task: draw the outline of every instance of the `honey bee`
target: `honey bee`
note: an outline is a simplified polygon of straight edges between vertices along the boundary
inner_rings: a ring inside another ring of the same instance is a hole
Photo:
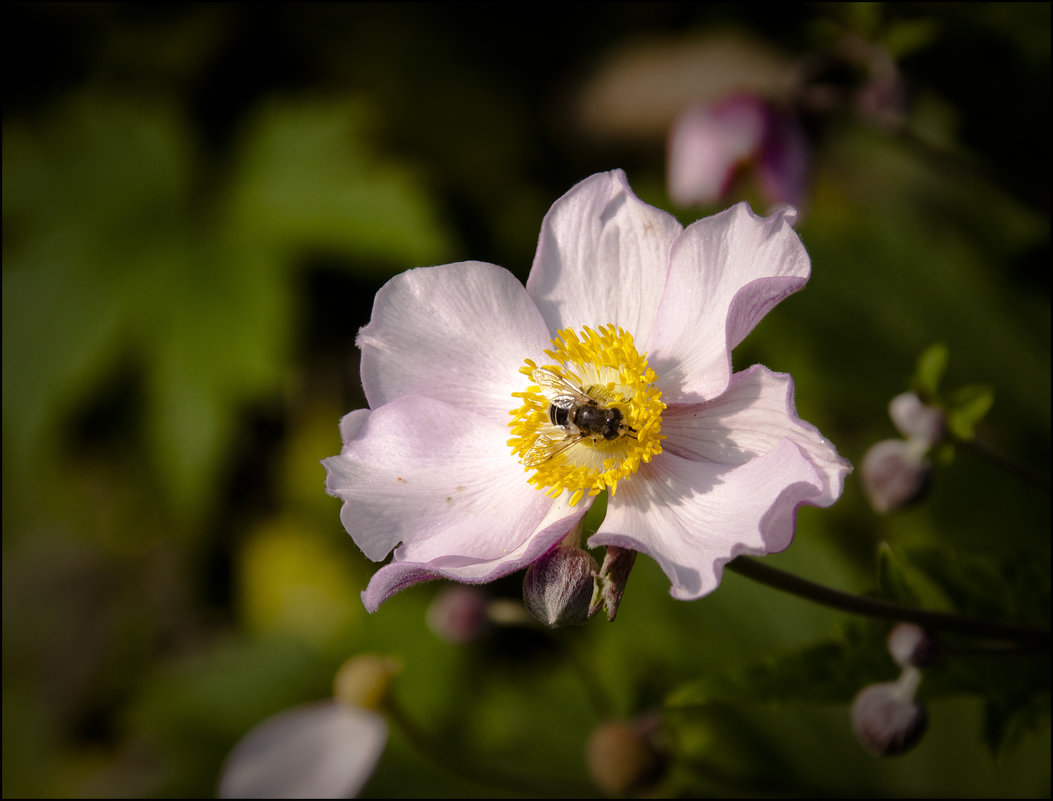
[[[589,439],[595,442],[600,439],[611,441],[624,436],[634,436],[634,431],[625,420],[620,409],[606,406],[586,392],[584,388],[578,388],[556,374],[544,368],[535,368],[530,377],[542,390],[550,402],[549,417],[552,424],[566,432],[560,440],[541,433],[521,459],[526,468],[536,466],[561,453],[576,443]]]

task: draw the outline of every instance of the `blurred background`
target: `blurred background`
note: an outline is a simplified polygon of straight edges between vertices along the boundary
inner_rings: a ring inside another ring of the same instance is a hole
[[[500,626],[465,644],[450,643],[425,620],[439,584],[414,586],[368,616],[358,596],[374,570],[339,524],[339,502],[326,496],[321,459],[340,452],[339,417],[362,405],[354,340],[382,283],[405,268],[477,258],[527,276],[544,212],[576,181],[621,166],[641,198],[690,221],[746,198],[760,211],[792,198],[814,269],[809,287],[774,310],[734,355],[739,369],[757,361],[795,376],[798,408],[856,465],[873,442],[896,436],[886,405],[909,386],[920,353],[937,341],[950,353],[944,386],[989,385],[995,401],[979,432],[1016,470],[959,447],[939,461],[925,502],[883,517],[867,506],[856,472],[832,510],[802,509],[795,545],[766,562],[848,591],[911,600],[936,608],[1049,627],[1049,4],[566,4],[559,6],[412,4],[7,4],[3,6],[3,795],[8,796],[211,796],[225,755],[246,730],[278,710],[330,695],[335,669],[353,653],[394,654],[405,665],[394,692],[416,722],[466,759],[551,781],[554,793],[601,794],[586,772],[584,743],[601,720],[661,713],[662,747],[671,765],[651,792],[668,795],[1049,796],[1049,655],[977,655],[952,647],[923,683],[931,727],[915,751],[888,761],[869,757],[851,735],[847,705],[862,686],[897,675],[882,643],[889,626],[823,609],[729,575],[714,595],[687,605],[668,598],[668,583],[653,562],[639,559],[617,619],[551,634]],[[764,109],[773,133],[735,162],[740,169],[708,196],[670,192],[667,144],[685,109],[718,108],[731,97]],[[396,728],[363,796],[494,796],[516,790],[477,784],[425,756]],[[491,598],[518,598],[521,576],[484,588]],[[791,188],[775,186],[763,170],[790,161]]]

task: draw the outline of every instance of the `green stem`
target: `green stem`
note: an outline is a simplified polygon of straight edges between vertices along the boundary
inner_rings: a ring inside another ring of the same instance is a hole
[[[964,447],[1002,469],[1006,470],[1018,478],[1047,493],[1050,486],[1049,476],[1042,473],[1028,465],[1016,461],[1000,452],[990,444],[978,437],[968,440],[956,440]]]
[[[1040,650],[1048,650],[1050,645],[1050,630],[985,620],[903,606],[883,600],[854,595],[809,581],[751,559],[740,557],[726,564],[726,568],[765,585],[829,607],[856,614],[916,623],[927,628],[949,631],[1002,641],[1009,641]]]

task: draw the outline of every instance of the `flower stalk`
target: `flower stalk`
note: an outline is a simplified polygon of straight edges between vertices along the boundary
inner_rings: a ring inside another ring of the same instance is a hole
[[[1046,629],[981,619],[905,606],[883,600],[854,595],[813,582],[751,559],[740,557],[726,564],[726,568],[754,581],[822,605],[855,614],[915,623],[924,627],[995,640],[1012,642],[1023,648],[1033,650],[1048,650],[1050,646],[1050,630]]]

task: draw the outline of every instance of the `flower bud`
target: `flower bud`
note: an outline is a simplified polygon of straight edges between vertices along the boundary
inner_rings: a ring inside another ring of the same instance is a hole
[[[900,623],[893,628],[888,637],[887,643],[890,654],[896,663],[902,667],[926,667],[932,664],[938,653],[938,641],[934,635],[922,627],[912,623]]]
[[[334,695],[337,700],[353,707],[370,710],[376,710],[382,707],[387,696],[392,680],[401,670],[401,664],[397,659],[369,654],[362,654],[348,659],[339,669],[334,679]]]
[[[558,546],[531,565],[524,578],[523,593],[525,606],[537,620],[552,628],[573,624],[585,623],[589,616],[590,604],[593,594],[597,566],[592,556],[582,549],[563,546]]]
[[[429,626],[436,635],[447,642],[458,645],[470,642],[483,635],[490,627],[488,612],[489,599],[484,591],[472,586],[452,584],[444,587],[438,592],[427,610],[426,619]]]
[[[864,490],[873,509],[882,514],[897,510],[920,497],[927,488],[932,466],[925,457],[925,445],[919,440],[885,440],[875,444],[865,454],[860,467]]]
[[[602,607],[606,609],[609,622],[614,620],[629,576],[635,561],[637,551],[612,545],[608,547],[597,580],[598,591],[594,595],[588,614],[590,618]]]
[[[947,426],[945,413],[942,409],[925,404],[915,392],[907,392],[894,397],[889,403],[889,416],[896,427],[906,438],[924,443],[926,450],[938,443],[945,435]]]
[[[590,776],[606,794],[620,797],[644,789],[659,777],[662,767],[662,760],[648,729],[653,728],[644,722],[609,721],[598,726],[591,734],[586,744],[586,761]]]
[[[906,752],[914,747],[926,730],[928,720],[925,708],[915,700],[914,696],[920,679],[920,672],[912,667],[906,668],[898,681],[871,685],[863,689],[854,699],[851,710],[852,727],[861,744],[874,756],[895,756]]]

